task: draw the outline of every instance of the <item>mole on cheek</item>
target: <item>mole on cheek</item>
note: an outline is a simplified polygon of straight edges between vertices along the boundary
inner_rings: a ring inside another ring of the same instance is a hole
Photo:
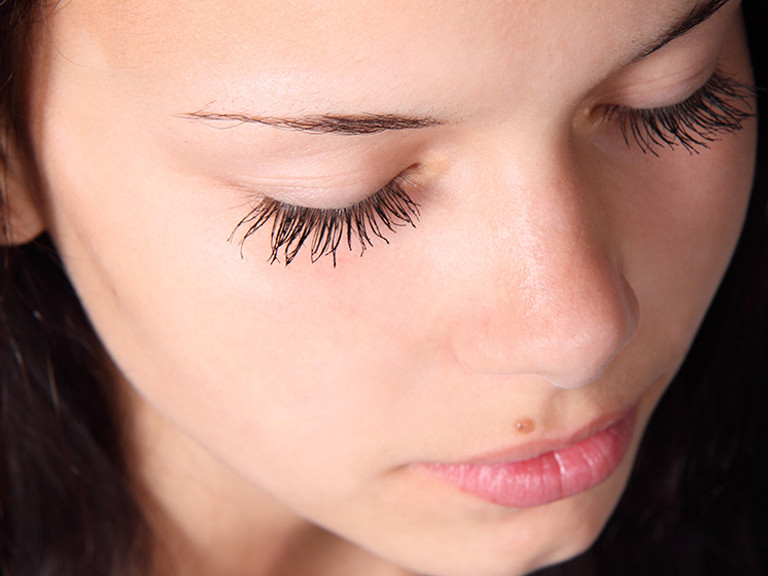
[[[535,423],[531,419],[527,418],[523,418],[516,421],[515,426],[516,431],[522,434],[528,434],[534,431],[535,427]]]

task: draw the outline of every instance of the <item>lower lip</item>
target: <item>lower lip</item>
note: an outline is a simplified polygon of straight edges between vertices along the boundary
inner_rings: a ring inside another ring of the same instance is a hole
[[[461,490],[502,506],[520,508],[535,507],[566,498],[588,490],[600,484],[612,475],[621,462],[628,449],[634,428],[634,412],[603,430],[565,448],[544,453],[531,459],[519,461],[506,461],[472,464],[447,464],[431,463],[424,466],[431,474]]]

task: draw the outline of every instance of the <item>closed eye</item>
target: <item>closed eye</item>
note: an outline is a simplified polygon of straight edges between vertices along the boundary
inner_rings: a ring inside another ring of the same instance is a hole
[[[318,208],[292,205],[263,195],[256,205],[237,225],[231,236],[231,241],[238,229],[245,227],[246,231],[240,241],[241,249],[245,241],[262,228],[271,224],[270,249],[269,263],[279,262],[281,257],[286,266],[294,260],[302,248],[308,247],[312,263],[324,256],[331,256],[335,267],[338,250],[344,246],[351,250],[358,244],[361,255],[374,244],[374,239],[378,238],[388,244],[387,232],[395,232],[396,227],[406,225],[414,226],[419,217],[419,207],[402,188],[406,178],[402,173],[372,195],[351,206],[335,209]]]
[[[752,105],[755,90],[753,86],[740,83],[716,71],[709,80],[698,91],[682,102],[665,107],[651,108],[636,108],[614,105],[604,107],[602,111],[607,120],[618,123],[625,142],[629,147],[633,142],[644,152],[658,156],[659,149],[681,146],[691,153],[698,153],[725,135],[734,133],[742,129],[745,121],[755,116]]]

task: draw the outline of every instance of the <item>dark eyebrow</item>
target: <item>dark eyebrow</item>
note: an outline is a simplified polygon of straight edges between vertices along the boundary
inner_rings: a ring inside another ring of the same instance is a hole
[[[237,113],[219,113],[199,111],[180,115],[183,118],[213,121],[232,122],[238,124],[255,123],[284,129],[310,133],[321,134],[331,133],[349,135],[357,135],[374,134],[386,131],[418,129],[440,125],[443,123],[431,117],[419,117],[403,116],[392,114],[370,114],[348,115],[316,114],[292,118],[284,118],[268,116],[260,116]]]
[[[710,18],[731,0],[699,0],[688,14],[664,33],[657,39],[656,39],[640,53],[636,60],[639,60],[657,51],[675,39],[684,35]]]

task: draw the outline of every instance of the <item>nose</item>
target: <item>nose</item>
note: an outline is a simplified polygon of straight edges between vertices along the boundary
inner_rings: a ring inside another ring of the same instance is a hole
[[[474,262],[467,275],[453,333],[454,354],[465,368],[478,373],[535,375],[563,389],[583,386],[598,379],[615,356],[631,339],[637,328],[639,311],[637,298],[623,273],[618,232],[596,190],[579,178],[577,170],[562,165],[542,171],[540,166],[532,173],[540,176],[518,178],[512,187],[486,182],[486,187],[505,190],[505,202],[484,205],[488,251],[473,245],[474,258],[464,260]]]

